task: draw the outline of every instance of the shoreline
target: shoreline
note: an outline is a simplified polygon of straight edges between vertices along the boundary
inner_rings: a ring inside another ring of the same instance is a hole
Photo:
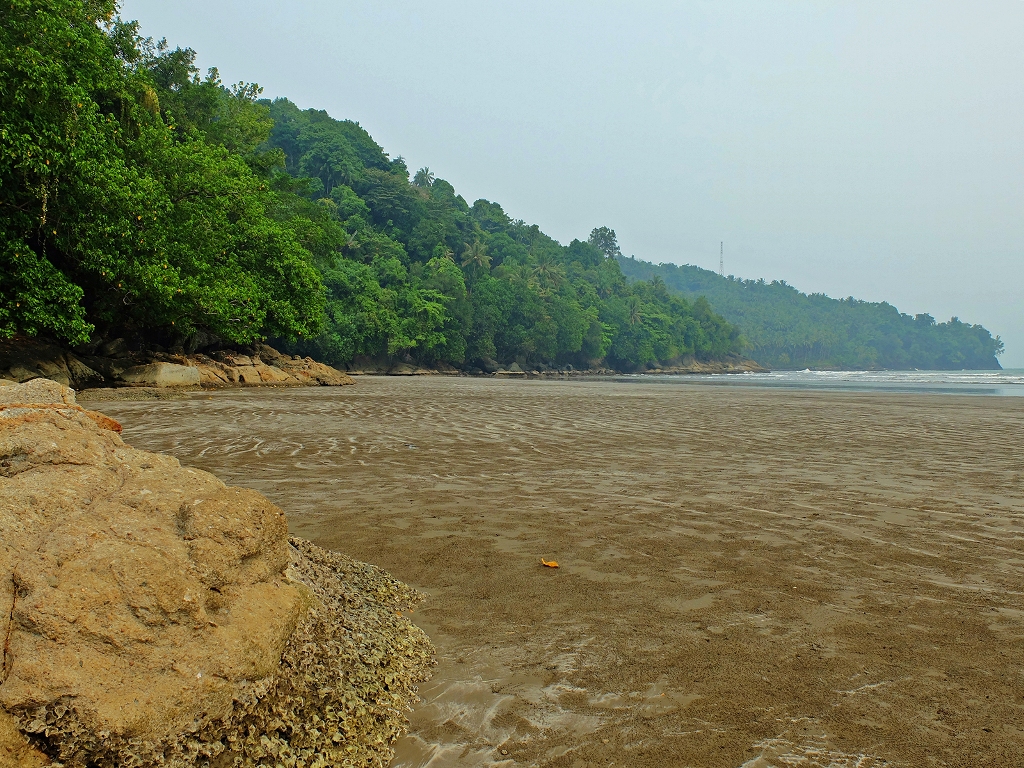
[[[522,367],[516,362],[499,363],[490,359],[478,361],[482,367],[463,365],[460,369],[441,361],[430,365],[358,358],[341,370],[309,357],[285,354],[266,344],[258,342],[244,349],[220,349],[189,353],[182,349],[168,351],[161,348],[130,350],[124,339],[91,343],[75,350],[41,339],[19,337],[0,341],[0,378],[18,383],[42,376],[78,390],[135,388],[146,389],[213,389],[247,387],[343,386],[353,383],[352,376],[375,375],[412,376],[495,376],[505,378],[544,378],[613,375],[623,375],[627,373],[604,367],[576,368],[572,365]],[[679,364],[652,368],[643,371],[664,374],[726,374],[767,370],[751,360],[731,355],[719,360],[703,361],[685,358]]]
[[[706,375],[733,375],[747,373],[769,373],[769,369],[724,363],[711,362],[691,365],[629,372],[605,368],[593,369],[547,370],[511,370],[503,369],[492,372],[483,372],[475,373],[457,369],[443,370],[428,368],[411,368],[391,371],[367,370],[346,370],[347,375],[355,377],[438,376],[477,378],[518,379],[559,379],[631,376]]]

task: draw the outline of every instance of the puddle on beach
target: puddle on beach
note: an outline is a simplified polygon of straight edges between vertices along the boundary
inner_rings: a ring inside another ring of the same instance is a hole
[[[432,635],[440,661],[394,759],[396,766],[652,766],[867,768],[932,764],[1012,766],[1024,749],[1024,625],[1024,452],[1024,398],[965,398],[586,381],[508,381],[430,378],[360,378],[354,388],[226,391],[170,401],[102,403],[100,408],[125,424],[124,439],[263,492],[286,510],[294,533],[382,567],[429,595],[412,616]],[[560,562],[557,570],[541,566],[541,557]]]

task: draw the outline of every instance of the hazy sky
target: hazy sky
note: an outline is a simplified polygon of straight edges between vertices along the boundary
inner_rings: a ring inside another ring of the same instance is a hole
[[[200,67],[219,66],[224,81],[258,81],[266,92],[361,123],[392,156],[403,154],[412,170],[427,165],[468,199],[487,198],[566,243],[600,225],[615,228],[624,252],[654,262],[692,263],[717,270],[719,241],[724,240],[726,272],[748,278],[784,279],[802,290],[888,301],[903,311],[982,323],[1006,342],[1003,366],[1024,368],[1024,4],[1023,0],[800,2],[449,2],[194,0],[127,0],[122,15],[141,20],[143,33],[198,50]]]

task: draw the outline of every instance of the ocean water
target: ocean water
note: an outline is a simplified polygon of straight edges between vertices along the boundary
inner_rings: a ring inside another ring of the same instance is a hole
[[[997,371],[785,371],[723,375],[656,375],[640,374],[616,378],[625,381],[661,382],[667,384],[734,386],[819,390],[996,396],[1024,396],[1024,369],[1006,369]]]

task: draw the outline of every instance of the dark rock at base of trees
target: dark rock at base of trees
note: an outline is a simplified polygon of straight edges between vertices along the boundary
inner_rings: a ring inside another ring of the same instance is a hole
[[[258,343],[244,350],[216,350],[209,354],[175,355],[149,349],[130,353],[123,339],[88,345],[75,352],[43,339],[16,337],[8,340],[0,340],[0,377],[20,383],[42,377],[79,390],[97,387],[141,386],[150,387],[221,387],[274,385],[279,386],[334,386],[354,383],[345,373],[311,359],[282,355],[273,347]],[[98,354],[106,349],[112,350],[113,356]]]

